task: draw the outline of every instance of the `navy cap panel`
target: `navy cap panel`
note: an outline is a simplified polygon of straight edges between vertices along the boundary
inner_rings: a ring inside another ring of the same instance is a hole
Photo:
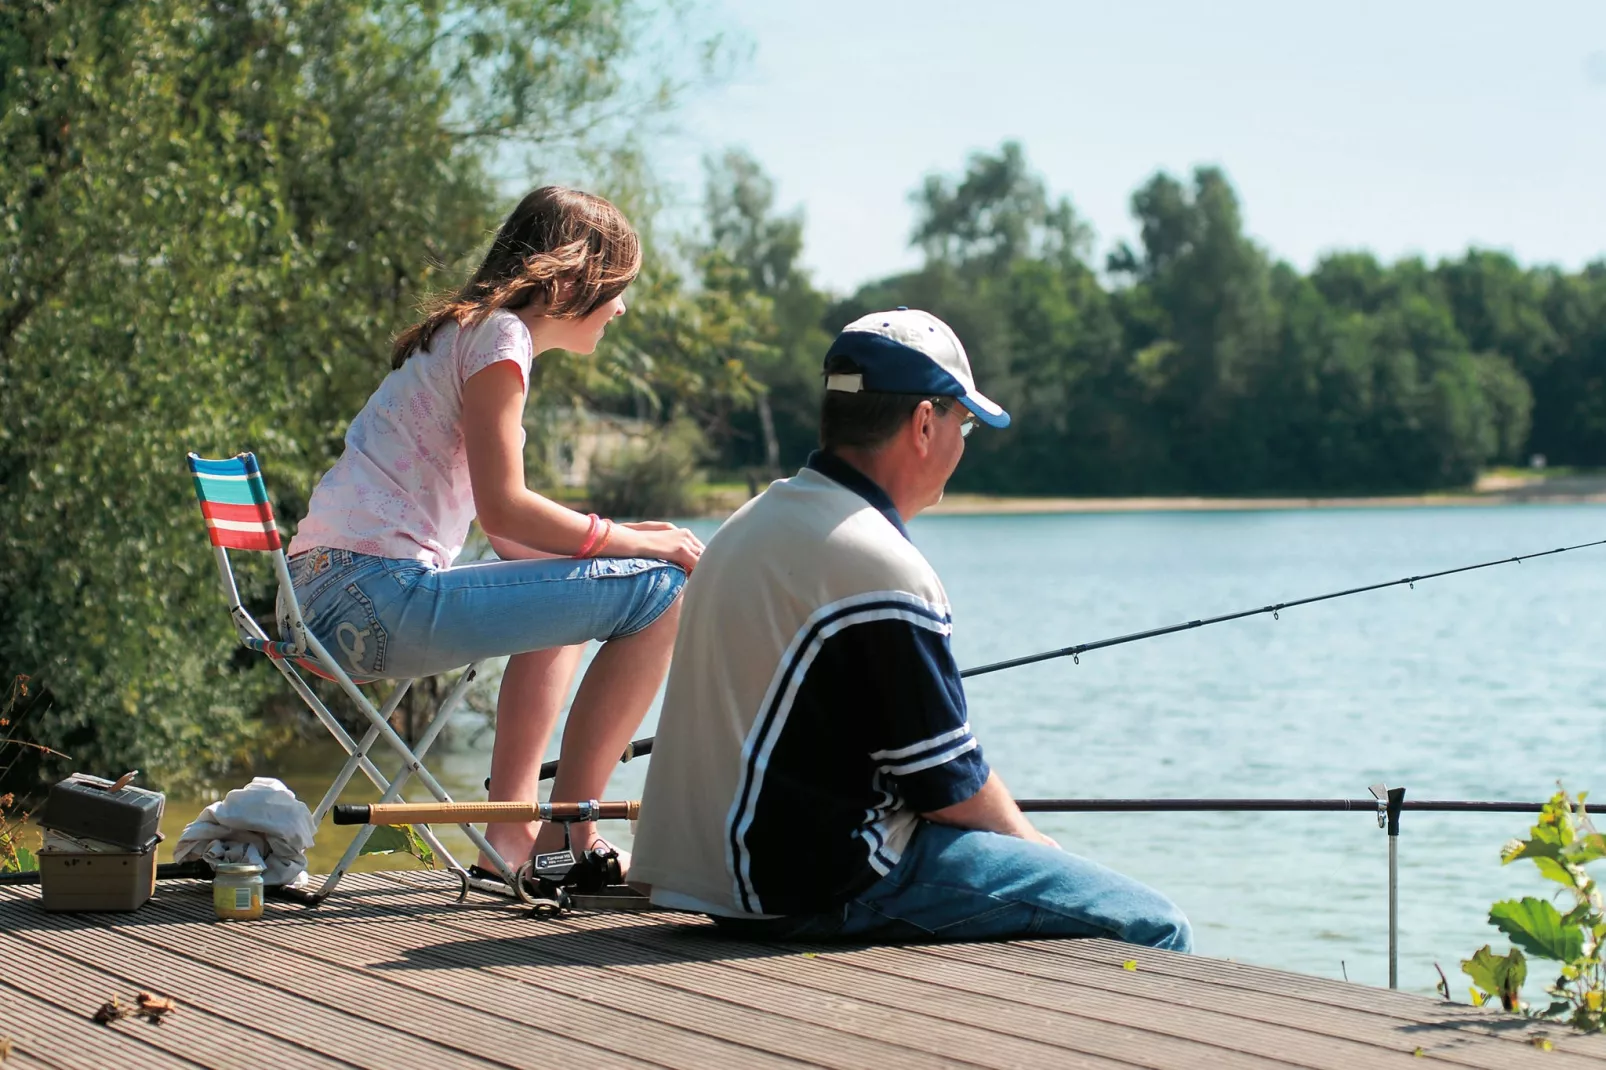
[[[856,362],[862,372],[864,390],[877,392],[919,394],[962,398],[967,392],[961,383],[926,354],[879,334],[851,330],[838,335],[827,356],[843,356]]]

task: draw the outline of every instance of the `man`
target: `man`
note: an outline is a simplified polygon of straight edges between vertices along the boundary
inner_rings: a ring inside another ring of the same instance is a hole
[[[965,694],[949,647],[950,609],[943,586],[909,538],[904,523],[939,500],[976,422],[1005,428],[1010,416],[976,390],[963,346],[948,325],[928,313],[901,308],[864,317],[845,328],[828,351],[819,449],[796,476],[776,483],[742,508],[714,535],[688,583],[629,876],[663,906],[705,912],[734,933],[779,938],[980,939],[1027,935],[1105,936],[1184,952],[1190,948],[1190,928],[1174,904],[1139,883],[1065,852],[1031,826],[987,763],[967,721]]]

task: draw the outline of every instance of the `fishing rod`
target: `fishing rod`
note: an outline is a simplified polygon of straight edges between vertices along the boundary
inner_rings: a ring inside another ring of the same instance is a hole
[[[1373,584],[1343,590],[1144,631],[987,664],[961,671],[961,677],[966,678],[1068,656],[1078,661],[1080,654],[1211,625],[1271,613],[1276,620],[1282,610],[1402,585],[1413,587],[1418,582],[1553,555],[1606,544],[1604,539],[1547,550]]]
[[[1322,594],[1114,637],[986,664],[962,670],[959,675],[967,678],[1069,656],[1079,663],[1080,654],[1268,613],[1277,619],[1283,610],[1403,585],[1413,588],[1416,583],[1437,578],[1594,547],[1606,545],[1603,539],[1510,557]],[[645,737],[628,744],[620,763],[651,754],[654,737]],[[540,776],[543,781],[556,775],[560,760],[556,759],[542,764]]]

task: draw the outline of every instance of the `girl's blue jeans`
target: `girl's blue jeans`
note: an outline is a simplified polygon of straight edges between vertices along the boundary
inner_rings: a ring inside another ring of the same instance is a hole
[[[354,679],[407,678],[431,675],[487,658],[627,636],[647,627],[673,604],[687,578],[682,568],[659,560],[614,558],[491,561],[439,569],[415,560],[387,559],[340,549],[319,548],[298,554],[289,561],[295,592],[307,626]]]
[[[840,906],[817,914],[766,919],[714,919],[728,934],[752,938],[789,940],[954,941],[1070,936],[1105,938],[1185,953],[1192,948],[1191,926],[1178,908],[1159,892],[1101,865],[1054,848],[1013,837],[922,821],[896,866],[878,882]]]

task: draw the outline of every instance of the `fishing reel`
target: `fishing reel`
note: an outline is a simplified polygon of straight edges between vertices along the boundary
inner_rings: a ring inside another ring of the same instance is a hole
[[[617,850],[603,841],[600,848],[594,847],[576,854],[570,841],[568,822],[564,822],[565,846],[560,851],[538,853],[518,868],[515,875],[515,892],[521,902],[531,907],[532,917],[552,918],[581,904],[579,897],[607,896],[612,899],[625,889]]]

